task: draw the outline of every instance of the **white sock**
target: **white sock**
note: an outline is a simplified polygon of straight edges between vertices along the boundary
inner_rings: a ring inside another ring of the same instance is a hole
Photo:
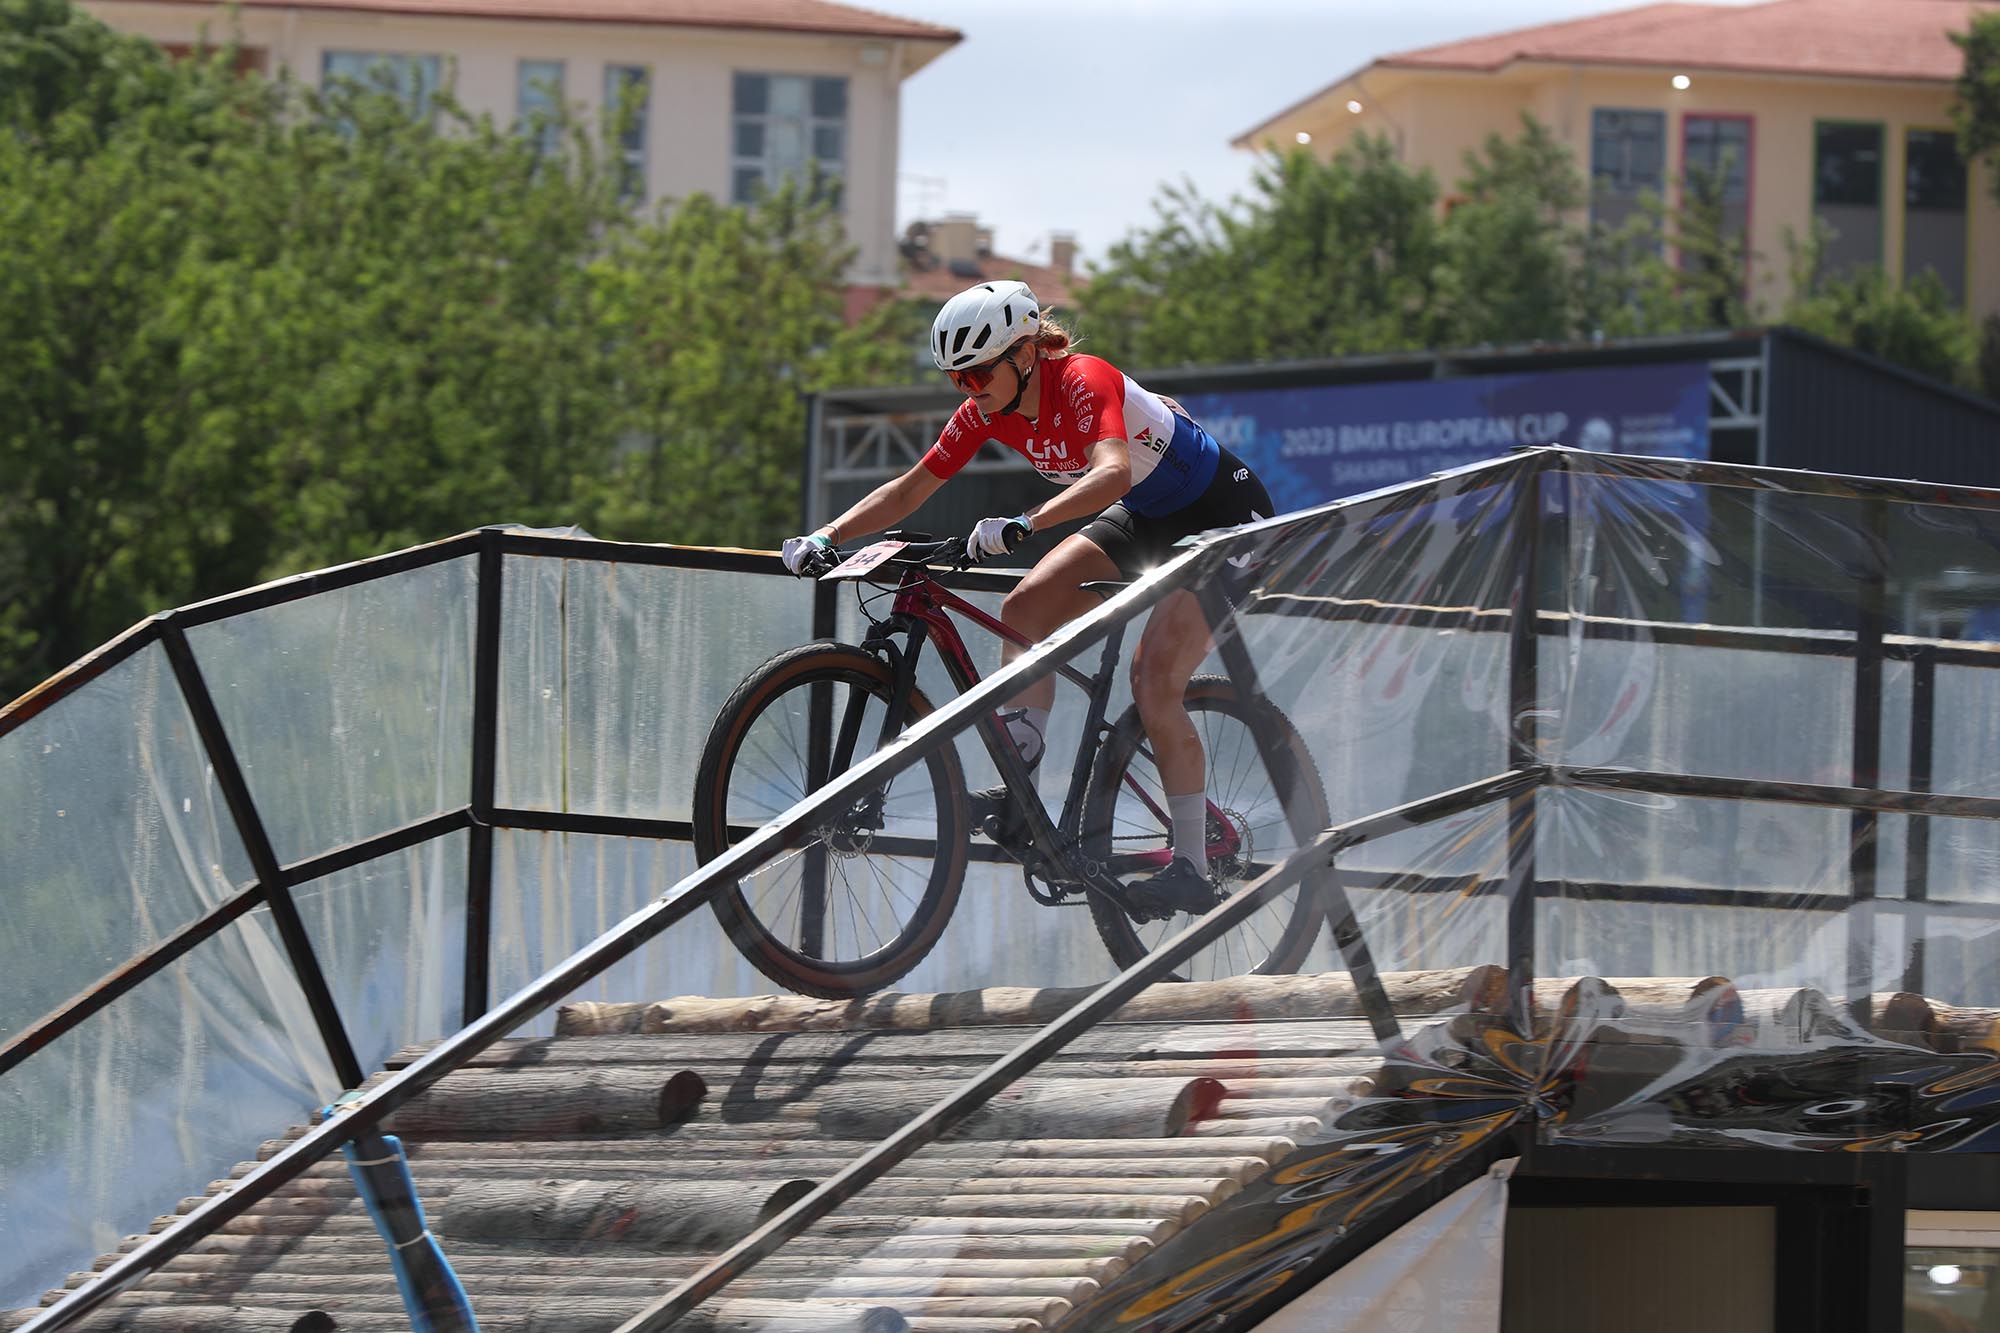
[[[1046,708],[1023,707],[1003,712],[1008,732],[1024,762],[1031,768],[1040,762],[1045,748],[1045,734],[1051,710]]]
[[[1198,791],[1187,795],[1167,795],[1167,802],[1172,824],[1172,844],[1175,857],[1189,859],[1201,874],[1208,875],[1208,864],[1206,850],[1206,792]]]

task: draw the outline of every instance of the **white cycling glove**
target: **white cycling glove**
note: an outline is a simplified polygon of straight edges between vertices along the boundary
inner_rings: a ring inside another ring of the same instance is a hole
[[[781,546],[781,559],[786,569],[797,577],[810,572],[809,566],[823,565],[832,552],[832,542],[823,533],[788,537]]]
[[[1030,522],[1024,515],[1012,517],[990,517],[978,521],[967,540],[966,553],[969,560],[976,561],[1006,554],[1024,537],[1033,530]],[[1019,530],[1010,542],[1009,530],[1018,526]]]

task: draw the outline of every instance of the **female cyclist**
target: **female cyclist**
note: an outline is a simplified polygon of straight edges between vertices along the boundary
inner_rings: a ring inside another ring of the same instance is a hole
[[[1137,576],[1168,558],[1175,541],[1197,532],[1254,521],[1273,512],[1265,489],[1246,465],[1222,448],[1171,400],[1147,390],[1102,359],[1072,351],[1069,332],[1045,317],[1033,292],[1021,281],[979,283],[947,301],[934,321],[929,345],[935,362],[967,396],[924,457],[904,475],[882,485],[818,531],[785,540],[782,560],[795,575],[825,569],[828,548],[841,540],[890,528],[921,506],[991,438],[1023,454],[1062,493],[1014,517],[982,518],[966,542],[973,561],[1006,554],[1008,526],[1019,522],[1034,532],[1088,516],[1092,521],[1049,551],[1005,598],[1000,619],[1030,641],[1037,641],[1098,603],[1083,584]],[[1130,663],[1132,689],[1168,799],[1175,855],[1166,868],[1129,887],[1134,904],[1152,910],[1204,911],[1218,899],[1206,863],[1205,756],[1182,700],[1189,678],[1211,647],[1209,628],[1193,593],[1180,589],[1155,607]],[[1049,677],[1025,689],[1000,716],[1030,768],[1040,761],[1056,682]],[[971,794],[975,823],[1014,811],[1003,786]]]

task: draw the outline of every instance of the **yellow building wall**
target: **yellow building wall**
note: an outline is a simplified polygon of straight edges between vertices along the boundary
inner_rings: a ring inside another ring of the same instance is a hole
[[[847,276],[854,283],[893,285],[899,280],[894,220],[900,85],[905,53],[897,43],[865,39],[593,23],[523,22],[413,15],[261,8],[238,11],[243,43],[269,52],[268,69],[289,68],[301,82],[317,87],[326,51],[390,52],[444,57],[445,80],[468,110],[507,125],[517,118],[517,65],[520,60],[562,61],[565,99],[595,116],[603,104],[606,65],[644,65],[651,69],[646,145],[648,195],[655,201],[703,192],[726,202],[731,196],[732,75],[735,70],[847,77],[848,97],[844,223],[858,254]],[[205,24],[215,42],[233,30],[226,11],[140,0],[84,0],[82,7],[112,27],[167,43],[195,43]]]
[[[1492,76],[1377,69],[1286,116],[1271,140],[1283,145],[1305,130],[1316,150],[1332,154],[1362,132],[1388,135],[1406,164],[1432,172],[1447,198],[1463,172],[1464,155],[1497,131],[1510,137],[1517,132],[1523,110],[1532,114],[1573,150],[1581,170],[1589,167],[1593,109],[1616,108],[1666,112],[1666,179],[1671,198],[1682,176],[1683,121],[1689,115],[1742,115],[1752,120],[1751,199],[1752,296],[1761,317],[1774,317],[1790,294],[1785,231],[1805,237],[1812,219],[1815,125],[1821,119],[1880,123],[1884,130],[1883,198],[1879,255],[1891,277],[1901,278],[1906,219],[1903,204],[1906,131],[1951,127],[1949,86],[1755,77],[1692,70],[1687,90],[1671,88],[1672,70],[1640,71],[1573,66],[1524,66]],[[1966,304],[1977,317],[2000,312],[2000,199],[1996,199],[1990,170],[1976,169],[1968,188]],[[1350,98],[1363,106],[1358,114],[1346,110]]]

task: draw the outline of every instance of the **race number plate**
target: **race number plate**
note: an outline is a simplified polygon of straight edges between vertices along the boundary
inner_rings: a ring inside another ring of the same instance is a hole
[[[825,581],[861,578],[887,561],[908,544],[900,541],[882,541],[870,545],[855,553],[833,569],[820,577]]]

